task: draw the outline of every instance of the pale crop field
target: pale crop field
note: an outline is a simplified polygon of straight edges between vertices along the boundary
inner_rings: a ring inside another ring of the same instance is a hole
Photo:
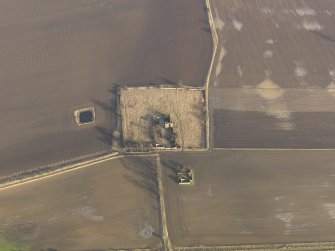
[[[176,143],[180,145],[184,148],[202,148],[206,146],[205,135],[205,109],[206,107],[204,95],[204,91],[199,89],[171,88],[131,88],[127,89],[121,89],[120,94],[120,107],[122,124],[123,142],[150,142],[148,115],[149,117],[158,113],[170,115],[171,120],[174,124],[174,131],[176,134]]]

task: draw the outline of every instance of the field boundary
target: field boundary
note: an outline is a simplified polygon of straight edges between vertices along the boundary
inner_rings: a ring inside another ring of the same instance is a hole
[[[216,251],[234,251],[253,250],[257,251],[276,250],[294,251],[311,250],[315,251],[328,250],[335,250],[335,242],[330,242],[324,241],[326,242],[312,242],[300,243],[274,244],[261,244],[239,245],[216,246],[210,246],[188,247],[175,247],[175,250],[180,251],[205,251],[209,250]]]
[[[206,149],[209,150],[212,148],[210,143],[211,141],[210,136],[212,132],[210,124],[210,117],[209,104],[210,106],[209,97],[209,83],[212,70],[214,63],[215,58],[218,45],[218,37],[216,32],[215,25],[213,18],[210,2],[211,1],[207,0],[205,2],[207,10],[209,25],[210,27],[213,44],[213,52],[211,60],[209,69],[207,75],[205,85],[206,106]]]
[[[158,155],[156,160],[157,170],[157,175],[159,191],[160,212],[161,216],[161,220],[162,236],[164,247],[166,251],[170,251],[174,250],[174,249],[169,237],[168,231],[166,211],[165,203],[164,190],[162,172],[163,172],[160,159],[160,156]]]
[[[238,151],[236,150],[243,151],[251,151],[249,150],[256,151],[265,151],[263,150],[270,151],[335,151],[335,148],[315,148],[317,149],[309,148],[215,148],[214,146],[213,150],[225,150]]]
[[[149,89],[159,89],[180,90],[184,90],[186,89],[192,91],[198,91],[205,90],[205,88],[203,87],[199,87],[184,85],[179,86],[165,85],[157,85],[153,86],[149,85],[144,85],[142,86],[124,86],[118,87],[118,90],[123,89],[127,90],[140,89],[144,90]]]
[[[95,158],[92,158],[84,161],[80,160],[74,163],[69,163],[61,167],[49,167],[53,169],[49,171],[45,170],[40,170],[36,169],[31,172],[22,174],[23,176],[21,179],[20,175],[9,178],[9,181],[0,184],[0,190],[10,188],[29,183],[54,176],[83,168],[107,161],[113,159],[123,157],[123,155],[119,155],[119,153],[116,152],[104,154]]]

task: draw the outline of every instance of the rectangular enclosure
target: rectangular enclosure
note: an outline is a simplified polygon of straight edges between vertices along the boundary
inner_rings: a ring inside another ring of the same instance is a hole
[[[119,88],[121,120],[123,139],[123,146],[126,148],[146,148],[173,149],[184,148],[189,149],[206,148],[206,106],[204,90],[200,89],[174,88],[150,88],[143,87],[139,88]]]

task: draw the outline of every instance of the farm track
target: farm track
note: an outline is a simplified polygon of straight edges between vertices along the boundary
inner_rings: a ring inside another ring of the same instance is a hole
[[[245,245],[223,246],[200,247],[176,247],[175,250],[178,251],[209,251],[207,250],[216,251],[248,251],[246,250],[253,251],[270,251],[274,250],[283,251],[281,250],[290,251],[330,251],[335,249],[335,242],[317,242],[315,243],[303,243],[281,244],[271,244],[249,245]]]

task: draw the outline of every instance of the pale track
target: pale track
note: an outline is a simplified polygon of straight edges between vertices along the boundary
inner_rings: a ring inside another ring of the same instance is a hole
[[[210,120],[211,117],[210,112],[213,109],[209,109],[210,104],[209,99],[209,83],[211,74],[213,67],[217,49],[218,45],[218,37],[215,28],[210,2],[211,1],[207,0],[205,1],[208,15],[208,19],[210,27],[212,37],[213,45],[213,52],[209,69],[207,75],[205,86],[206,102],[207,102],[206,109],[206,141],[207,149],[210,150],[212,149],[212,144],[213,140],[211,136],[213,131],[212,128]]]
[[[180,251],[209,251],[207,250],[216,251],[242,251],[246,250],[251,251],[253,250],[258,251],[275,250],[296,251],[300,251],[309,250],[318,251],[335,250],[335,242],[314,242],[316,243],[310,242],[312,243],[300,243],[278,244],[265,244],[245,245],[213,246],[207,247],[203,246],[199,247],[176,247],[175,250]]]

